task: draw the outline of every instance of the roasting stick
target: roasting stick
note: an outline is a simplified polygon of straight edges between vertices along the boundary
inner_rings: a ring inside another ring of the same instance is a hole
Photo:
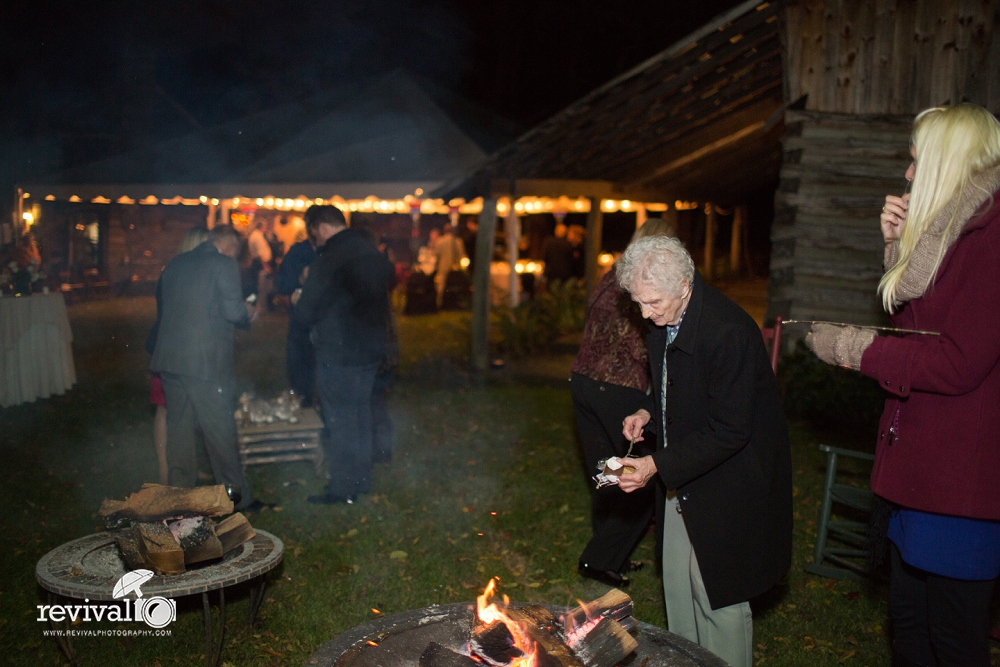
[[[845,327],[848,326],[854,326],[865,329],[872,329],[882,331],[940,336],[939,332],[901,328],[888,327],[868,325],[857,325],[848,323],[827,321],[805,320],[796,320],[791,319],[782,321],[782,325],[797,324],[826,324]]]

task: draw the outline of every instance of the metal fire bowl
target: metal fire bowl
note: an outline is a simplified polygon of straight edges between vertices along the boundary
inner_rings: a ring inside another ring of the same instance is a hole
[[[433,641],[456,651],[461,650],[468,641],[473,607],[472,603],[455,603],[444,605],[437,605],[384,617],[346,631],[317,650],[305,664],[310,667],[417,667],[421,655],[429,643]],[[636,639],[639,645],[635,652],[619,664],[623,667],[728,667],[722,660],[698,645],[660,628],[639,621]],[[554,614],[564,614],[568,608],[545,605]],[[516,608],[522,605],[511,604]]]

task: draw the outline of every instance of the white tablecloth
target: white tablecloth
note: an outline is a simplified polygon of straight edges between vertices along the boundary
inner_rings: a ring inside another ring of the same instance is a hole
[[[0,406],[6,407],[64,393],[77,382],[71,348],[72,336],[62,293],[25,297],[0,297]]]

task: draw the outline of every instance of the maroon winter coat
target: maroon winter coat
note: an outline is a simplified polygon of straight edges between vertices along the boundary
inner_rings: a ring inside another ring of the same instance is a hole
[[[871,481],[873,492],[899,505],[922,511],[980,519],[1000,520],[1000,307],[1000,201],[988,202],[967,224],[942,261],[934,282],[921,297],[911,300],[892,320],[893,326],[941,332],[940,336],[877,337],[862,356],[861,372],[873,378],[890,394],[880,423],[876,455]]]

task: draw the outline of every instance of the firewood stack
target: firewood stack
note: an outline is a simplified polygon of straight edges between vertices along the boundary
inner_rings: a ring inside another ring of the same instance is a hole
[[[631,598],[618,589],[613,589],[600,598],[575,608],[558,618],[541,605],[527,604],[517,608],[505,607],[502,612],[513,624],[516,632],[527,636],[534,650],[538,667],[613,667],[632,653],[639,646],[629,632],[638,626],[631,616],[633,605]],[[512,667],[528,664],[527,657],[521,647],[526,642],[515,639],[506,622],[498,620],[488,624],[481,621],[475,611],[467,654],[454,651],[435,642],[430,643],[420,657],[419,667],[480,667],[484,664],[496,667]]]
[[[205,564],[221,558],[228,552],[253,538],[256,534],[242,513],[234,513],[234,504],[223,485],[181,488],[145,483],[140,490],[123,500],[104,500],[99,511],[108,529],[113,532],[122,558],[130,569],[148,569],[159,575],[174,575],[183,573],[191,566]],[[215,517],[226,517],[216,522]]]

